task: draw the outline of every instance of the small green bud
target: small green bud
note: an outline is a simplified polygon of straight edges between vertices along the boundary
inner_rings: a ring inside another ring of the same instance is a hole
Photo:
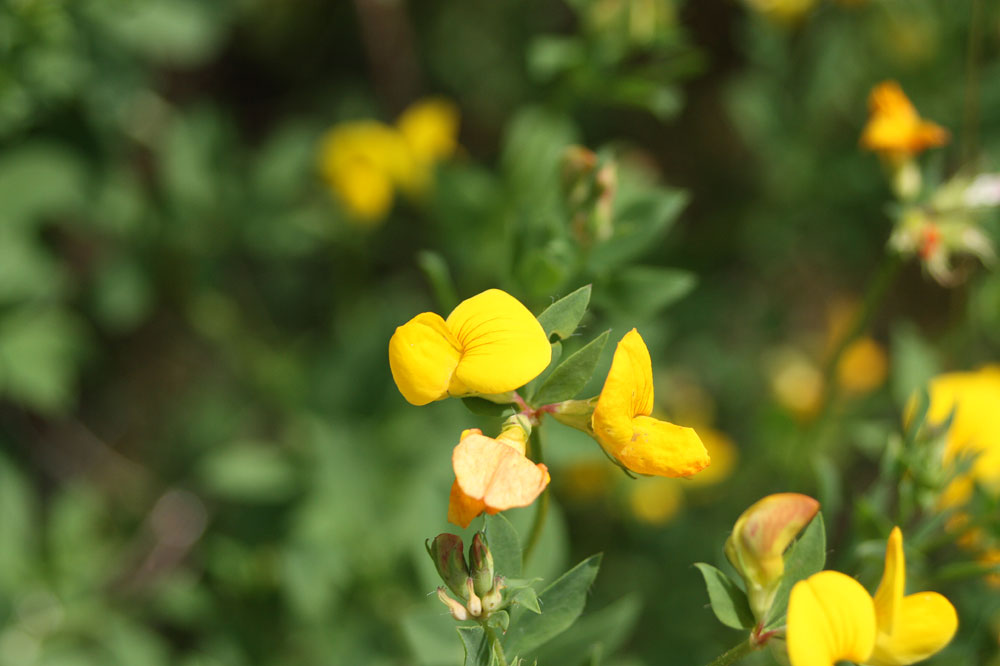
[[[494,567],[493,557],[489,549],[485,536],[482,532],[478,532],[474,535],[469,554],[469,560],[471,567],[471,574],[474,581],[474,588],[476,593],[481,596],[486,594],[493,587]]]
[[[426,542],[426,547],[440,577],[452,592],[461,599],[467,599],[466,579],[470,577],[464,554],[464,545],[461,537],[453,534],[444,533]]]

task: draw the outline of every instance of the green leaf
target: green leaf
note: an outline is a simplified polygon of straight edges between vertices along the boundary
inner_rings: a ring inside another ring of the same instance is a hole
[[[506,517],[501,514],[492,515],[486,514],[485,519],[485,533],[488,546],[493,557],[495,574],[511,578],[517,578],[521,575],[522,548],[518,534]]]
[[[541,384],[545,382],[548,377],[557,366],[562,355],[563,348],[562,341],[551,342],[551,359],[549,364],[546,369],[537,377],[527,384],[519,391],[523,398],[531,404],[534,396]]]
[[[459,303],[456,289],[446,261],[439,253],[427,250],[417,252],[416,261],[418,266],[424,274],[431,286],[442,311],[450,311]]]
[[[630,200],[622,193],[618,212],[615,217],[613,235],[609,240],[594,247],[589,260],[591,269],[598,272],[607,271],[644,252],[652,247],[657,239],[677,217],[688,201],[688,195],[682,191],[663,188],[656,188],[643,191],[633,192]]]
[[[482,398],[474,397],[462,398],[462,402],[469,411],[477,415],[499,418],[503,418],[512,414],[514,410],[510,404],[500,404]]]
[[[638,319],[649,319],[690,292],[696,284],[696,278],[692,273],[683,270],[654,267],[635,266],[617,272],[597,298],[602,306]]]
[[[510,616],[506,610],[500,610],[491,614],[486,623],[500,635],[505,634],[509,626]]]
[[[754,626],[755,621],[745,593],[728,577],[720,570],[706,563],[695,564],[703,576],[713,612],[719,621],[729,627],[736,629],[749,629]]]
[[[826,540],[825,527],[822,512],[819,512],[805,529],[801,536],[789,550],[785,557],[785,572],[777,592],[766,623],[768,628],[778,625],[786,613],[789,595],[794,584],[822,570],[826,560]]]
[[[606,331],[570,356],[554,370],[532,399],[535,405],[541,405],[559,402],[573,398],[583,389],[592,376],[607,342],[610,331]]]
[[[462,626],[457,628],[465,650],[465,657],[464,666],[491,666],[494,662],[491,646],[486,638],[484,629],[479,626]]]
[[[588,284],[584,286],[555,302],[538,316],[538,320],[550,340],[553,335],[561,339],[566,339],[572,335],[586,312],[591,296],[592,286]]]
[[[640,615],[641,603],[638,595],[632,594],[617,601],[597,611],[585,615],[569,629],[540,648],[536,654],[539,664],[582,664],[589,655],[596,652],[602,655],[610,655],[620,648],[632,630]]]
[[[542,613],[539,603],[538,596],[534,588],[529,586],[519,589],[512,597],[511,602],[536,614]]]
[[[511,628],[506,635],[505,648],[515,654],[524,654],[536,649],[571,626],[585,606],[587,593],[597,574],[602,556],[598,554],[584,560],[551,584],[538,596],[542,611],[541,615],[529,615],[524,610],[516,611],[512,619]]]

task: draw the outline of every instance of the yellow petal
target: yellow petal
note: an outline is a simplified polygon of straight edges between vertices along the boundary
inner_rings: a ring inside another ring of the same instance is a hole
[[[899,610],[905,591],[905,559],[903,550],[902,533],[898,526],[893,528],[887,543],[884,572],[879,586],[874,597],[879,634],[891,634],[897,626]]]
[[[477,499],[470,497],[464,493],[456,480],[453,484],[450,493],[447,521],[464,528],[468,527],[472,520],[482,513],[486,508],[484,503],[481,499]]]
[[[460,358],[458,345],[442,318],[435,313],[422,313],[396,329],[389,343],[389,359],[391,372],[395,383],[406,400],[415,405],[424,405],[447,396],[448,388]]]
[[[612,455],[616,457],[618,452],[631,441],[633,433],[632,419],[638,415],[647,415],[651,413],[653,401],[653,388],[651,362],[648,351],[641,337],[633,328],[617,345],[610,369],[592,417],[592,426],[602,446]]]
[[[867,592],[857,581],[839,572],[823,571],[795,584],[790,596],[787,620],[787,640],[789,656],[792,666],[831,666],[839,660],[848,660],[863,663],[870,657],[875,642],[876,624],[874,604]]]
[[[958,620],[955,609],[946,598],[936,592],[922,592],[902,598],[898,608],[895,629],[892,633],[884,633],[880,625],[875,650],[868,662],[871,666],[905,666],[925,659],[939,651],[949,643],[957,630]]]
[[[462,492],[470,498],[482,500],[486,509],[493,513],[511,508],[526,506],[532,503],[549,483],[550,478],[546,467],[541,464],[536,465],[512,446],[488,437],[474,434],[464,438],[454,450],[452,460],[456,481]]]
[[[639,416],[632,420],[632,435],[629,442],[612,454],[628,468],[636,473],[672,477],[691,476],[711,464],[708,453],[697,434],[692,428],[682,427],[646,416]]]
[[[551,359],[551,347],[542,327],[528,309],[507,292],[491,289],[460,303],[447,318],[447,324],[458,344],[462,354],[449,390],[452,395],[475,394],[500,394],[519,388],[539,375],[548,365]]]

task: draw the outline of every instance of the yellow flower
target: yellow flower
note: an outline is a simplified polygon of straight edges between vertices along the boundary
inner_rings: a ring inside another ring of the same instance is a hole
[[[448,513],[448,521],[465,528],[482,512],[493,514],[511,508],[529,506],[551,481],[545,464],[535,464],[525,456],[526,432],[517,425],[504,430],[497,439],[486,437],[477,429],[466,430],[462,434],[460,442],[453,451],[452,462],[456,478],[451,490]]]
[[[788,346],[777,350],[765,359],[766,367],[771,390],[777,402],[802,420],[808,420],[815,416],[821,406],[823,395],[823,377],[822,372],[810,356],[792,347]]]
[[[456,149],[459,118],[458,108],[451,102],[441,98],[430,98],[413,103],[398,118],[396,125],[409,148],[413,159],[425,168],[451,156]]]
[[[414,166],[410,151],[402,136],[394,129],[376,121],[364,120],[339,124],[328,131],[321,140],[319,155],[320,172],[335,195],[355,220],[372,225],[384,218],[392,207],[396,187],[413,179]]]
[[[947,130],[936,124],[922,119],[897,82],[893,81],[886,81],[875,86],[869,96],[870,119],[863,131],[860,142],[863,147],[881,154],[894,162],[901,162],[913,155],[931,147],[944,145],[950,139]]]
[[[849,344],[842,354],[837,367],[837,381],[846,393],[856,395],[864,394],[873,391],[884,383],[888,373],[888,358],[883,346],[868,335],[858,338]],[[855,319],[860,305],[854,298],[841,298],[832,302],[827,312],[827,347],[828,353],[832,352],[846,335]]]
[[[598,441],[605,450],[625,467],[637,473],[673,477],[692,475],[710,464],[709,456],[695,430],[651,418],[653,403],[653,388],[651,362],[648,350],[637,331],[633,328],[617,345],[610,370],[592,415],[591,426]]]
[[[839,572],[824,571],[796,584],[791,591],[787,621],[788,650],[792,666],[831,666],[839,660],[848,660],[873,666],[905,666],[925,659],[944,648],[956,633],[958,621],[954,607],[946,598],[936,592],[924,592],[905,596],[905,563],[901,530],[896,526],[888,539],[883,577],[873,600],[857,581]]]
[[[744,0],[747,5],[767,18],[778,23],[788,25],[800,22],[812,9],[817,0]]]
[[[628,505],[631,512],[639,521],[652,525],[662,525],[667,523],[677,515],[684,503],[684,494],[677,481],[660,478],[643,478],[629,484],[628,497]]]
[[[531,381],[547,367],[551,358],[551,347],[542,327],[524,305],[505,292],[492,288],[460,303],[446,319],[434,313],[422,313],[396,329],[389,343],[389,363],[394,381],[406,400],[415,405],[424,405],[448,396],[491,395],[509,392]]]
[[[932,380],[929,386],[930,403],[926,419],[930,425],[941,425],[955,411],[947,437],[945,463],[966,455],[977,455],[968,473],[957,479],[946,489],[943,499],[945,506],[954,506],[965,502],[971,494],[973,486],[977,482],[993,494],[1000,494],[1000,419],[996,418],[997,407],[1000,403],[1000,365],[994,365],[972,372],[962,372],[943,374]]]

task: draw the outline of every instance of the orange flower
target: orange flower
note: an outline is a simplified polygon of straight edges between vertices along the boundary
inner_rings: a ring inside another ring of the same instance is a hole
[[[893,81],[885,81],[874,87],[869,95],[869,105],[870,117],[861,137],[861,145],[867,149],[877,152],[892,161],[898,163],[928,148],[946,144],[949,139],[949,132],[939,125],[922,119],[897,82]]]
[[[465,430],[453,452],[452,461],[456,477],[451,490],[448,513],[448,521],[465,528],[482,512],[494,514],[511,508],[529,506],[549,484],[550,476],[545,464],[535,464],[525,456],[527,433],[520,425],[513,425],[503,430],[497,439],[484,436],[479,429]]]

